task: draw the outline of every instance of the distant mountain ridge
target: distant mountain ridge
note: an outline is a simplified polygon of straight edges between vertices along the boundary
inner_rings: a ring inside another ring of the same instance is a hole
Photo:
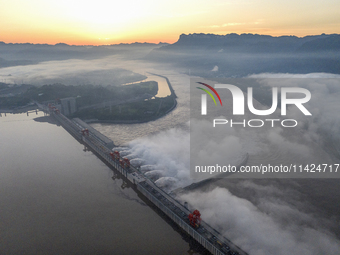
[[[172,63],[177,67],[183,68],[193,75],[197,75],[203,77],[240,77],[255,73],[271,72],[276,73],[299,73],[326,72],[340,74],[340,34],[328,34],[314,35],[302,37],[292,36],[282,36],[276,37],[268,35],[250,34],[229,34],[225,35],[207,34],[184,34],[180,35],[179,40],[173,44],[160,47],[153,50],[146,56],[147,60]]]
[[[4,67],[17,65],[32,64],[44,61],[55,60],[78,59],[92,59],[105,57],[117,54],[123,54],[128,57],[133,58],[137,56],[142,57],[150,51],[155,48],[167,45],[166,43],[161,43],[157,44],[153,43],[141,43],[137,42],[129,44],[99,45],[101,46],[83,45],[70,45],[63,43],[58,43],[54,45],[48,44],[17,43],[5,43],[0,41],[0,67]]]
[[[258,51],[261,52],[283,52],[287,51],[291,52],[296,51],[306,51],[310,50],[315,51],[315,50],[320,51],[336,50],[340,50],[340,34],[332,34],[328,35],[324,34],[301,37],[293,36],[284,36],[274,37],[269,35],[249,34],[237,34],[233,33],[224,35],[208,34],[195,34],[181,34],[178,41],[173,44],[161,47],[162,50],[169,50],[187,48],[195,49],[199,48],[207,50],[211,49],[234,50],[232,51],[239,50],[250,52]]]

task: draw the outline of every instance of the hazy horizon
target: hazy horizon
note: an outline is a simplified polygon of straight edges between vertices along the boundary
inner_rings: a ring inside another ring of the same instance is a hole
[[[262,33],[264,34],[254,33],[228,33],[224,34],[212,33],[202,33],[196,32],[198,33],[180,33],[178,36],[177,40],[171,41],[173,42],[161,41],[156,42],[150,41],[135,41],[131,40],[130,42],[118,42],[110,44],[70,44],[63,41],[58,42],[54,43],[49,43],[41,41],[42,42],[32,42],[28,41],[24,42],[17,42],[0,40],[0,43],[11,44],[20,44],[43,45],[48,45],[55,46],[59,45],[76,46],[116,46],[122,45],[141,44],[141,45],[146,44],[160,45],[165,44],[171,44],[175,43],[179,40],[181,35],[191,35],[198,34],[213,35],[222,36],[234,34],[239,35],[250,35],[269,36],[274,38],[285,37],[293,37],[302,38],[312,36],[317,36],[324,35],[328,36],[333,35],[339,35],[340,33],[335,33],[337,32],[331,33],[324,33],[324,32],[312,34],[300,35],[291,34],[273,35]]]

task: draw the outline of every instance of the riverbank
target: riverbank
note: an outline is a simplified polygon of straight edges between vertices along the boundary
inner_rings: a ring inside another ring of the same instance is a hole
[[[101,123],[120,124],[135,124],[146,123],[148,122],[157,120],[163,117],[175,109],[177,105],[177,101],[174,97],[173,99],[173,103],[172,107],[165,112],[166,113],[160,116],[155,116],[152,118],[147,119],[143,120],[107,120],[89,119],[85,119],[83,120],[87,123]]]
[[[36,105],[34,104],[30,105],[27,106],[23,107],[22,107],[15,109],[0,109],[0,114],[16,114],[25,113],[29,111],[34,111],[38,109]]]

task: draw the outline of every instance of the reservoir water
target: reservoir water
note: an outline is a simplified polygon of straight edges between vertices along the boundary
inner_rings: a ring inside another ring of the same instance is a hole
[[[85,151],[83,145],[79,143],[61,127],[51,122],[50,118],[39,112],[29,114],[9,114],[0,118],[0,187],[1,191],[0,202],[0,254],[186,254],[190,248],[188,242],[184,241],[179,233],[151,208],[130,188],[124,188],[122,179],[112,179],[113,172],[91,152]]]

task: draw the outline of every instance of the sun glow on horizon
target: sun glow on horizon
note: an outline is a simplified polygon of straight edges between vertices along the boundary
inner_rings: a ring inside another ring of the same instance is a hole
[[[340,33],[340,2],[329,0],[322,1],[312,0],[307,4],[301,1],[297,2],[292,0],[281,1],[257,0],[250,2],[246,0],[233,1],[217,0],[210,1],[196,0],[176,0],[169,2],[163,2],[150,0],[140,1],[133,0],[115,1],[99,0],[95,1],[65,0],[56,1],[36,0],[27,1],[21,0],[14,0],[4,2],[0,11],[1,22],[0,31],[0,40],[9,43],[46,43],[53,44],[61,42],[76,45],[96,45],[141,42],[165,42],[172,43],[178,40],[180,33],[213,33],[218,34],[239,33],[251,33],[266,34],[275,36],[284,35],[292,35],[301,36],[325,33]]]

